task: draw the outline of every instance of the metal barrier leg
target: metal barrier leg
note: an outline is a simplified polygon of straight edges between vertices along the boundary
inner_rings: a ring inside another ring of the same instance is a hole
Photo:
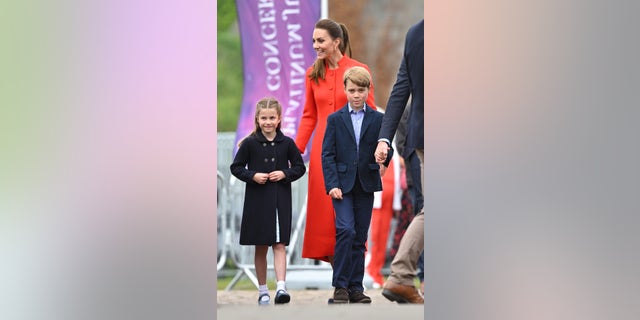
[[[238,270],[236,274],[229,284],[227,286],[224,291],[230,291],[242,277],[244,275],[246,275],[252,282],[255,285],[256,289],[259,287],[258,281],[255,275],[254,275],[249,267],[244,267],[239,270]]]
[[[227,260],[228,242],[227,238],[230,238],[230,235],[228,235],[228,230],[224,230],[224,236],[223,238],[224,240],[222,244],[218,244],[218,246],[222,245],[223,247],[221,254],[217,263],[217,271],[220,271],[224,266]]]
[[[217,178],[218,192],[217,197],[218,204],[217,208],[220,219],[218,219],[222,226],[218,226],[222,234],[222,238],[218,237],[218,240],[222,240],[222,243],[218,243],[218,254],[219,258],[217,264],[217,271],[220,271],[224,266],[226,262],[227,258],[227,253],[230,241],[230,233],[228,225],[227,214],[228,216],[227,207],[227,191],[226,180],[223,174],[218,170],[217,173]]]
[[[296,226],[290,239],[291,239],[288,248],[289,248],[286,259],[288,265],[292,264],[291,263],[292,256],[295,250],[295,248],[300,231],[303,227],[306,216],[306,211],[307,205],[308,195],[305,195],[305,200],[302,207],[296,223]]]

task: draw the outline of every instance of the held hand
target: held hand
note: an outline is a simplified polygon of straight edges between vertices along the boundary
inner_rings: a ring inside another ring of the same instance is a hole
[[[329,191],[329,197],[330,195],[332,199],[341,200],[342,200],[342,192],[340,188],[334,188]]]
[[[266,173],[256,173],[253,177],[253,179],[256,183],[261,184],[265,184],[269,178],[269,175]]]
[[[374,153],[376,161],[376,162],[380,164],[385,162],[388,154],[389,147],[387,143],[383,141],[379,141],[378,144]]]

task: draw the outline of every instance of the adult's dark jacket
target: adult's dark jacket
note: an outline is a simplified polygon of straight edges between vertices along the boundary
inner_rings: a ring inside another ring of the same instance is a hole
[[[322,151],[322,164],[326,193],[335,188],[340,188],[343,193],[349,193],[353,188],[357,178],[365,192],[373,192],[382,190],[382,184],[380,174],[380,165],[376,163],[374,154],[377,144],[377,139],[382,121],[383,114],[366,106],[359,139],[359,147],[356,143],[354,130],[349,111],[348,104],[327,117],[327,126],[323,140]],[[392,157],[391,149],[384,165],[388,166],[389,162]]]
[[[241,143],[230,169],[233,175],[246,183],[244,203],[240,235],[240,245],[272,245],[276,243],[276,211],[278,214],[280,242],[288,245],[290,241],[292,214],[292,196],[291,183],[304,175],[306,168],[300,153],[293,140],[278,130],[276,136],[273,141],[268,141],[261,132],[249,136]],[[281,169],[286,176],[283,180],[276,182],[267,181],[266,184],[259,184],[252,180],[255,173],[267,173]]]
[[[406,147],[406,140],[408,132],[407,131],[407,126],[410,110],[410,106],[407,106],[404,111],[402,115],[396,131],[395,137],[396,151],[400,156],[406,160],[414,151],[414,147]]]
[[[408,122],[406,147],[418,149],[424,149],[424,19],[419,22],[412,26],[408,31],[406,36],[403,56],[397,76],[396,82],[393,87],[385,110],[385,114],[380,133],[378,138],[385,138],[392,142],[408,100],[411,96],[411,108]]]

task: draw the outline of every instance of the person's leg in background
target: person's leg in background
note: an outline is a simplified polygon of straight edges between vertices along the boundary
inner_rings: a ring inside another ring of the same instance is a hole
[[[397,214],[395,218],[396,220],[396,224],[393,236],[393,241],[387,257],[388,261],[391,262],[397,253],[401,239],[409,225],[415,214],[414,206],[410,195],[408,190],[403,190],[402,198],[401,202],[402,208]]]
[[[408,173],[411,174],[412,184],[412,192],[411,194],[414,205],[414,215],[417,215],[423,208],[424,201],[422,183],[423,176],[421,166],[422,168],[422,163],[418,154],[418,149],[411,154],[409,158]]]
[[[419,258],[424,248],[424,208],[421,208],[418,214],[414,218],[409,226],[402,239],[397,253],[391,265],[391,274],[384,285],[382,294],[388,299],[392,301],[397,301],[401,303],[424,303],[424,299],[415,287],[414,283],[414,279]],[[421,169],[421,173],[420,177],[423,177],[423,149],[415,149],[420,161]]]
[[[422,182],[420,160],[416,152],[415,151],[411,153],[408,163],[406,162],[409,171],[406,173],[411,175],[411,179],[412,185],[410,189],[414,208],[413,215],[417,215],[423,207],[424,201],[422,191]],[[424,252],[422,252],[418,261],[417,270],[417,276],[421,285],[420,292],[423,293],[424,291]]]
[[[402,200],[402,208],[396,218],[397,222],[390,254],[391,260],[396,255],[401,239],[413,218],[422,206],[423,201],[422,199],[420,179],[420,164],[416,153],[413,151],[404,159],[406,182],[406,190],[403,191]]]
[[[392,301],[397,301],[401,303],[421,303],[425,302],[413,283],[417,273],[416,268],[417,264],[424,247],[424,214],[422,213],[413,219],[401,241],[398,252],[391,264],[391,273],[384,285],[382,294],[388,299]]]
[[[420,292],[424,297],[424,251],[423,251],[419,258],[417,268],[417,276],[419,280],[420,284]]]
[[[415,213],[417,216],[424,207],[424,203],[422,187],[422,174],[421,163],[422,163],[418,157],[417,153],[413,152],[414,160],[412,164],[412,173],[414,178],[415,202]],[[424,296],[424,250],[420,256],[418,261],[417,268],[417,276],[420,282],[420,293]]]

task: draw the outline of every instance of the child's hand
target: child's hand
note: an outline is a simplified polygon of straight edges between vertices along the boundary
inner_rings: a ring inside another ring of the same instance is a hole
[[[390,149],[387,143],[383,141],[379,141],[378,144],[374,153],[375,159],[377,163],[381,164],[385,162],[387,157],[388,151]]]
[[[276,171],[270,172],[268,176],[270,181],[275,182],[279,181],[285,178],[285,175],[283,171],[280,170]]]
[[[265,184],[269,178],[269,175],[266,173],[256,173],[253,177],[253,179],[256,183],[261,184]]]
[[[338,200],[342,200],[343,196],[342,197],[342,192],[340,188],[334,188],[329,191],[329,196],[331,196],[331,198]]]

